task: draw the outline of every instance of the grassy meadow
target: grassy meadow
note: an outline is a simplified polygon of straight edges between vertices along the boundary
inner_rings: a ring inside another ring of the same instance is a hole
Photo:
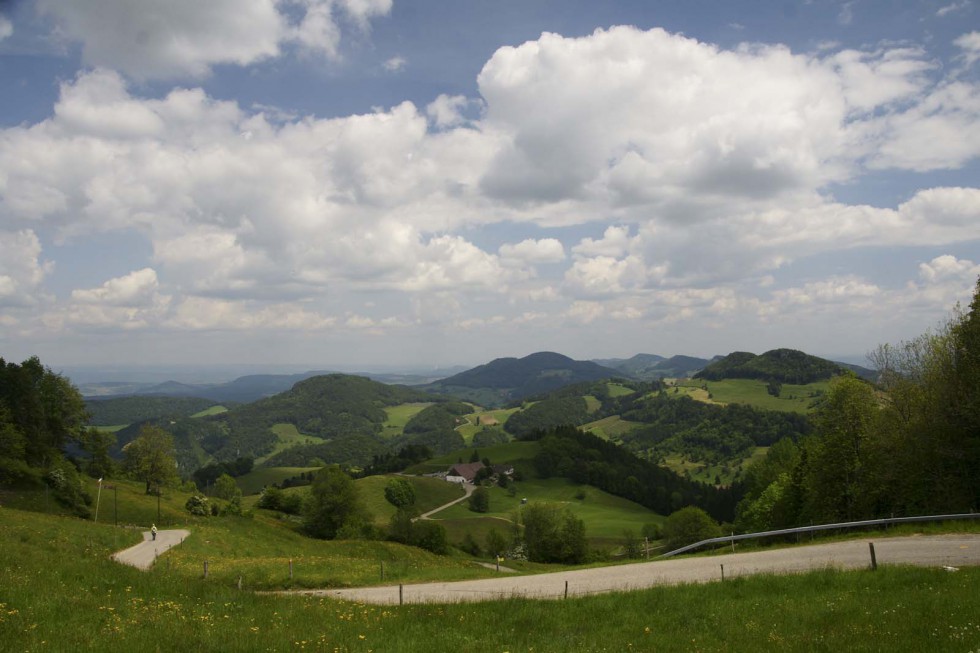
[[[748,456],[740,459],[728,461],[721,464],[693,461],[680,454],[670,455],[664,458],[663,466],[681,475],[689,475],[690,479],[714,485],[718,479],[721,485],[726,485],[741,477],[742,473],[751,464],[765,457],[768,447],[754,447]]]
[[[258,494],[268,485],[280,483],[285,480],[307,472],[318,471],[320,467],[259,467],[242,476],[236,478],[236,483],[245,495]]]
[[[188,524],[193,533],[182,545],[166,553],[148,573],[113,563],[108,554],[139,539],[136,531],[57,516],[22,512],[5,507],[0,509],[0,645],[3,651],[257,651],[316,650],[354,652],[383,651],[561,652],[572,651],[973,651],[980,647],[980,622],[977,593],[980,569],[971,567],[952,574],[942,570],[881,567],[878,572],[826,570],[799,576],[767,576],[552,601],[516,599],[476,604],[373,606],[318,597],[252,593],[261,560],[271,565],[267,575],[283,578],[291,554],[296,574],[317,567],[317,578],[347,585],[374,575],[383,551],[394,557],[403,554],[370,543],[312,542],[306,551],[295,552],[293,539],[256,519]],[[455,559],[420,554],[402,559],[409,580],[462,564]],[[202,579],[198,563],[204,554],[213,559],[208,580]],[[244,569],[243,591],[236,588],[239,569]],[[386,568],[397,574],[395,559]]]
[[[761,409],[802,413],[808,413],[813,410],[815,401],[829,389],[829,381],[820,381],[803,385],[783,384],[778,398],[767,393],[767,385],[766,381],[743,379],[727,379],[720,381],[706,381],[699,379],[683,379],[677,381],[674,387],[678,388],[678,394],[682,393],[700,401],[723,404],[734,403],[748,404]],[[702,388],[707,385],[707,392]]]
[[[387,438],[392,438],[401,435],[405,426],[409,420],[432,403],[410,403],[397,405],[384,408],[387,418],[383,425],[382,435]]]
[[[512,528],[513,515],[520,509],[522,499],[558,503],[568,506],[576,516],[582,519],[586,527],[586,534],[592,546],[606,546],[612,543],[620,544],[624,531],[628,529],[638,534],[645,523],[662,523],[663,517],[629,500],[614,496],[593,487],[574,484],[566,479],[553,478],[549,479],[530,479],[516,483],[516,494],[512,497],[508,490],[497,487],[490,488],[490,511],[486,513],[476,513],[469,510],[466,501],[434,514],[432,518],[445,524],[450,533],[450,541],[455,542],[462,540],[462,532],[457,539],[453,533],[467,528],[466,522],[473,520],[495,520],[484,525],[481,530],[496,526],[499,530]]]

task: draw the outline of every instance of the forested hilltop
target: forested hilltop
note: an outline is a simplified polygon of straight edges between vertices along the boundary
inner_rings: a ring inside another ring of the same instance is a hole
[[[694,375],[694,378],[709,380],[738,379],[754,379],[793,384],[805,384],[834,377],[851,371],[870,378],[874,372],[858,366],[847,366],[791,349],[774,349],[759,355],[747,352],[734,352],[723,358],[708,365]]]

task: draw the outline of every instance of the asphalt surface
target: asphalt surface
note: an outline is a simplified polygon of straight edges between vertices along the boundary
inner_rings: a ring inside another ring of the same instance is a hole
[[[144,541],[127,549],[113,554],[112,558],[118,562],[145,570],[150,568],[158,555],[179,544],[189,535],[191,531],[180,529],[173,530],[158,530],[157,539],[153,541],[150,530],[143,532]]]
[[[450,603],[483,601],[514,597],[550,599],[609,592],[634,590],[660,585],[717,581],[722,579],[722,564],[725,579],[764,573],[798,573],[825,568],[853,569],[871,567],[869,543],[873,541],[878,565],[910,565],[930,567],[980,566],[980,534],[955,535],[921,536],[858,540],[770,550],[666,560],[526,576],[512,576],[470,581],[419,584],[350,589],[306,590],[292,593],[316,595],[372,604],[398,604],[400,599],[406,603]]]

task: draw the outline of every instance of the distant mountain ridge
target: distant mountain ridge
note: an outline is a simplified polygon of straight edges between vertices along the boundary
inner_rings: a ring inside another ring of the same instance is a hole
[[[313,377],[336,374],[328,371],[311,370],[306,372],[291,374],[257,374],[242,376],[225,383],[192,384],[173,381],[158,383],[120,382],[88,383],[78,386],[84,397],[91,399],[106,399],[136,396],[179,397],[195,397],[219,403],[247,403],[288,391],[297,383]],[[441,378],[446,375],[437,370],[428,375],[404,373],[358,373],[350,375],[364,377],[382,383],[404,385],[421,385]],[[457,367],[446,371],[457,371]]]
[[[427,391],[450,395],[479,402],[485,405],[500,404],[547,392],[577,383],[624,376],[622,372],[590,361],[577,361],[555,352],[538,352],[522,358],[500,358],[423,387]]]
[[[614,369],[629,377],[641,380],[656,380],[664,378],[683,377],[688,377],[708,365],[712,360],[682,355],[677,355],[667,358],[657,355],[640,353],[628,359],[617,359],[593,360],[598,364]]]

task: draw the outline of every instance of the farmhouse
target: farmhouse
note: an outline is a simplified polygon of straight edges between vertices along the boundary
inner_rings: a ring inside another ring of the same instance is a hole
[[[480,461],[471,463],[458,463],[449,468],[445,481],[459,483],[472,483],[477,473],[485,466]]]
[[[480,472],[486,467],[482,462],[475,462],[471,463],[458,463],[449,468],[444,479],[448,482],[459,483],[474,483],[477,477],[486,478],[494,478],[503,475],[507,476],[508,478],[512,477],[514,471],[513,466],[500,464],[492,465],[489,470],[489,474],[484,472],[481,476]]]

